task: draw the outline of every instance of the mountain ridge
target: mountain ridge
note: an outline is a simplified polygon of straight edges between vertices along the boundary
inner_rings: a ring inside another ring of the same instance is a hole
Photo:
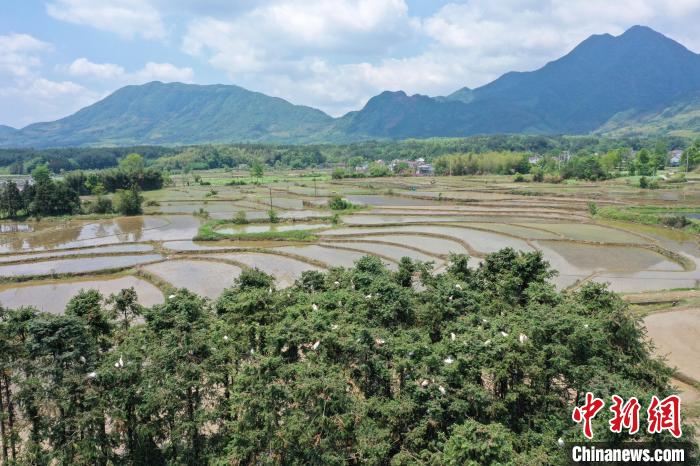
[[[363,108],[334,118],[317,109],[232,85],[215,84],[205,85],[154,82],[123,87],[103,99],[68,116],[52,122],[35,123],[20,129],[0,125],[0,147],[46,147],[151,144],[185,144],[235,142],[340,142],[367,139],[394,139],[504,133],[543,134],[633,133],[635,125],[660,129],[666,117],[672,118],[681,130],[700,131],[700,122],[695,116],[695,108],[700,105],[700,56],[677,42],[646,26],[633,26],[620,35],[593,34],[561,57],[531,71],[505,73],[491,82],[474,89],[463,87],[446,96],[434,97],[400,91],[385,91],[369,99]]]

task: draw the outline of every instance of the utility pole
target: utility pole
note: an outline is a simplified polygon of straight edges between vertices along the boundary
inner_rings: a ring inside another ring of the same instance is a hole
[[[274,210],[273,209],[273,205],[272,190],[271,186],[270,185],[269,189],[269,193],[270,207],[270,211]]]
[[[316,199],[317,195],[317,181],[315,177],[314,178],[314,196]]]

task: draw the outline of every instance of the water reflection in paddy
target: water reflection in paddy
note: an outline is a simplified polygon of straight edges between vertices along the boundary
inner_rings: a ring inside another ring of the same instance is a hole
[[[41,261],[0,266],[0,277],[15,277],[31,275],[35,275],[39,276],[69,273],[80,273],[111,269],[122,268],[155,261],[162,259],[162,256],[158,254],[111,256],[68,259]]]
[[[145,216],[123,217],[100,221],[40,221],[33,224],[34,231],[27,233],[9,234],[0,236],[0,252],[33,251],[40,251],[50,249],[63,249],[119,243],[163,240],[174,239],[190,239],[196,235],[199,225],[199,219],[188,215],[178,216]]]
[[[281,232],[297,230],[303,230],[324,229],[332,226],[329,224],[309,224],[293,223],[291,224],[259,224],[241,225],[223,228],[215,230],[218,233],[232,235],[248,233]]]
[[[126,245],[119,245],[69,250],[52,251],[40,253],[13,255],[0,255],[0,262],[11,262],[31,260],[53,257],[59,257],[73,255],[107,254],[114,253],[146,252],[154,250],[152,246],[147,244],[128,244]]]
[[[433,261],[440,264],[443,262],[434,256],[425,254],[414,250],[398,246],[368,242],[350,241],[352,242],[338,242],[334,243],[335,246],[351,248],[359,250],[368,254],[384,256],[398,262],[404,257],[409,257],[410,259],[425,262]],[[367,239],[371,241],[372,237]]]
[[[149,307],[163,302],[163,295],[155,286],[143,280],[130,276],[125,277],[74,281],[63,281],[40,284],[11,284],[0,286],[0,304],[7,308],[18,308],[22,306],[34,306],[42,311],[54,313],[62,313],[69,300],[81,290],[94,289],[99,291],[106,297],[123,289],[133,287],[137,293],[139,303]]]
[[[291,258],[273,254],[255,253],[233,253],[229,254],[215,254],[210,257],[213,257],[232,260],[251,267],[255,267],[275,277],[277,288],[284,288],[293,285],[296,280],[300,277],[302,272],[306,270],[315,270],[320,271],[322,269],[313,265]]]
[[[214,261],[192,260],[172,260],[144,266],[144,270],[156,275],[177,288],[185,288],[200,295],[212,298],[218,297],[224,289],[232,286],[234,281],[241,273],[241,269],[235,265]]]
[[[315,245],[309,245],[307,246],[290,246],[275,248],[277,250],[316,260],[328,265],[328,267],[353,267],[355,262],[368,254],[362,252]],[[396,264],[392,262],[384,261],[385,265],[392,269],[396,269]]]
[[[468,252],[462,244],[447,239],[427,236],[404,234],[390,234],[388,235],[373,235],[356,239],[365,239],[368,241],[377,241],[393,243],[400,245],[404,245],[428,251],[441,255],[447,255],[451,253],[467,254]]]

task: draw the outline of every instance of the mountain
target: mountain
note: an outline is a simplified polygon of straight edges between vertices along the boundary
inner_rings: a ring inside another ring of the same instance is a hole
[[[455,136],[473,134],[506,133],[558,133],[578,134],[592,132],[622,112],[647,112],[678,101],[700,89],[700,56],[690,51],[678,43],[647,27],[634,26],[618,37],[607,34],[591,36],[563,57],[533,72],[510,72],[490,83],[474,90],[462,89],[448,97],[422,102],[422,113],[415,113],[416,100],[423,100],[421,96],[385,100],[387,107],[380,112],[393,117],[384,121],[377,119],[377,109],[370,105],[372,100],[360,111],[344,116],[352,121],[347,127],[363,129],[368,136],[402,137],[407,123],[404,119],[411,119],[410,126],[417,136],[428,133],[435,127],[441,128],[441,135]],[[403,123],[396,127],[397,120]],[[464,104],[456,107],[454,103]]]
[[[647,27],[635,26],[618,36],[603,34],[589,37],[564,56],[534,71],[507,73],[490,83],[476,89],[462,88],[447,96],[433,97],[386,91],[370,99],[363,108],[335,119],[320,111],[231,85],[198,85],[153,83],[122,88],[100,101],[60,120],[34,124],[19,130],[0,126],[0,147],[161,144],[186,144],[241,141],[300,142],[347,141],[376,138],[447,137],[502,133],[557,134],[581,134],[594,133],[619,135],[700,133],[700,57],[675,41]]]
[[[152,82],[141,86],[127,86],[118,90],[104,99],[65,118],[53,122],[33,124],[24,128],[14,136],[20,145],[33,144],[46,146],[165,144],[269,140],[285,140],[305,134],[311,134],[326,127],[332,122],[332,118],[319,110],[304,106],[294,105],[284,100],[230,85],[193,85],[173,83]]]

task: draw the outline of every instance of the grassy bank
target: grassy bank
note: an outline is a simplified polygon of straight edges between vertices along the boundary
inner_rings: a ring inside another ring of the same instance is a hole
[[[653,225],[671,227],[668,220],[673,217],[685,217],[685,214],[700,213],[697,207],[670,207],[648,206],[638,206],[636,207],[621,208],[613,207],[604,207],[597,210],[596,217],[611,220],[623,221],[648,225]],[[700,224],[697,220],[686,217],[689,223],[680,229],[694,233],[700,233]]]
[[[296,230],[280,231],[254,232],[248,233],[244,232],[231,234],[222,233],[216,230],[223,227],[230,226],[234,227],[239,225],[226,220],[211,220],[201,225],[194,240],[199,241],[236,240],[269,241],[303,241],[307,242],[316,241],[317,237],[313,233],[317,230]]]

